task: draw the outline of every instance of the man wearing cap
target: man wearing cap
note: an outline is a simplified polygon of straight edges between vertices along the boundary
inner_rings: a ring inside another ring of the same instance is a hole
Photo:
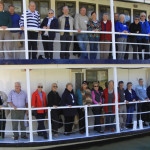
[[[126,101],[125,97],[124,82],[123,81],[119,81],[118,86],[119,101],[121,103],[127,102]],[[126,123],[127,115],[125,114],[120,114],[119,117],[120,123],[120,127],[121,131],[126,129],[126,125],[125,127]],[[120,105],[119,112],[120,113],[127,113],[127,111],[126,104],[122,104],[124,105]]]
[[[83,81],[80,89],[78,89],[76,93],[77,99],[77,104],[82,106],[85,105],[90,105],[92,102],[92,97],[90,100],[91,92],[88,88],[88,84],[87,81]],[[85,120],[84,116],[85,118],[85,113],[83,108],[79,108],[81,109],[78,109],[79,119],[79,123],[80,133],[83,134],[85,133]]]
[[[141,24],[139,23],[140,19],[140,17],[138,16],[136,16],[134,22],[130,25],[129,30],[130,33],[134,33],[138,34],[141,33]],[[133,52],[137,52],[133,54],[133,59],[137,59],[137,54],[138,56],[137,51],[138,53],[138,48],[137,44],[133,44],[132,46],[133,48]],[[138,39],[137,36],[131,36],[130,39],[131,42],[134,43],[138,43]]]

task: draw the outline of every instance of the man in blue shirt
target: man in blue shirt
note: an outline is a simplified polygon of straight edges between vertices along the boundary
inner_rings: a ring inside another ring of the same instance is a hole
[[[19,15],[15,13],[15,7],[12,5],[9,6],[9,11],[12,22],[12,28],[20,28],[19,24],[20,16]],[[12,40],[17,40],[21,38],[22,31],[11,31]],[[18,41],[16,41],[12,43],[12,50],[19,50],[19,48],[20,42]],[[16,52],[13,54],[15,54],[15,58],[19,59],[20,57],[20,53]]]
[[[147,95],[147,90],[145,86],[144,87],[144,82],[142,78],[140,78],[139,81],[139,85],[137,86],[135,90],[136,92],[137,98],[138,96],[139,101],[142,101],[147,100],[148,102],[149,99]],[[141,103],[139,104],[138,105],[138,110],[136,111],[140,112],[144,112],[149,111],[149,107],[148,103]],[[150,117],[150,114],[148,113],[144,113],[146,114],[138,115],[137,116],[137,120],[141,120],[141,118],[144,122],[144,124],[145,126],[148,121],[149,121]]]

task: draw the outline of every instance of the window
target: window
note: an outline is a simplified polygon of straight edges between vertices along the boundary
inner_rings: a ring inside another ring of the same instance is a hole
[[[136,16],[140,16],[141,11],[142,12],[145,12],[146,15],[146,11],[140,10],[138,10],[134,9],[133,12],[133,18],[134,20]]]
[[[8,7],[11,5],[14,5],[15,7],[15,12],[20,15],[22,14],[23,6],[22,5],[22,1],[20,0],[5,0],[4,3],[4,10],[7,11],[8,11]]]
[[[110,16],[111,18],[110,13],[110,6],[100,5],[99,6],[99,19],[102,20],[103,19],[103,15],[104,13],[108,13],[109,17],[108,19],[110,20]]]
[[[82,8],[80,7],[85,7],[87,11],[86,15],[89,17],[90,17],[92,12],[96,10],[96,5],[95,4],[85,3],[79,3],[79,7]]]
[[[50,5],[49,0],[37,0],[33,1],[36,3],[36,10],[39,11],[42,21],[45,17],[49,16],[48,15],[48,11],[50,7]],[[33,0],[29,0],[31,1]]]
[[[129,9],[118,7],[117,9],[117,13],[122,14],[126,15],[125,16],[125,21],[127,24],[128,26],[131,22],[131,9]]]
[[[93,87],[93,82],[94,82],[98,81],[100,86],[104,88],[102,89],[105,89],[105,82],[108,82],[108,71],[106,70],[87,70],[86,74],[86,78],[89,83],[89,88],[92,89]]]
[[[76,12],[76,3],[74,2],[67,2],[63,1],[65,2],[56,2],[56,15],[58,19],[63,13],[62,14],[62,10],[64,6],[68,6],[69,8],[69,13],[73,18],[75,16]]]

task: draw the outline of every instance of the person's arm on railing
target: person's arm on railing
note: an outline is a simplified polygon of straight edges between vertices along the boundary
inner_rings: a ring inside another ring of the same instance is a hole
[[[139,100],[144,100],[140,95],[138,87],[136,87],[135,91],[137,96]]]
[[[23,13],[20,18],[19,24],[22,31],[23,29],[24,31],[24,13]]]
[[[12,102],[12,91],[11,91],[8,96],[7,103],[8,101],[8,104],[16,110],[17,108]]]
[[[81,32],[81,29],[79,27],[79,20],[78,16],[80,15],[76,15],[75,18],[74,22],[75,20],[75,29],[79,32]]]

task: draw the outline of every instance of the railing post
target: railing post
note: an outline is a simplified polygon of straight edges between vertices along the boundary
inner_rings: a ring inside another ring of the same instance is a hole
[[[89,135],[88,124],[88,108],[86,104],[84,108],[85,110],[85,123],[86,133],[86,137],[90,136]]]
[[[26,0],[23,0],[23,7],[24,21],[24,29],[25,43],[25,59],[29,59],[28,46],[28,38],[27,27],[27,23],[26,10],[27,10],[26,7]]]
[[[114,76],[114,84],[115,98],[115,108],[116,122],[116,130],[118,134],[120,131],[120,127],[119,124],[120,126],[119,118],[119,114],[118,110],[119,112],[118,105],[118,96],[117,83],[117,68],[115,67],[113,68]]]
[[[32,130],[33,132],[32,128],[33,130],[32,122],[32,116],[31,103],[31,95],[30,82],[30,76],[29,69],[26,69],[26,78],[27,88],[28,102],[28,108],[29,114],[28,112],[29,116],[29,126],[30,138],[30,142],[33,142],[33,133]]]
[[[52,141],[52,132],[51,119],[51,108],[49,106],[48,111],[48,120],[49,132],[49,140]]]
[[[110,0],[111,16],[112,28],[112,49],[113,55],[113,59],[116,59],[116,50],[115,37],[115,29],[114,16],[114,4],[113,0]]]

